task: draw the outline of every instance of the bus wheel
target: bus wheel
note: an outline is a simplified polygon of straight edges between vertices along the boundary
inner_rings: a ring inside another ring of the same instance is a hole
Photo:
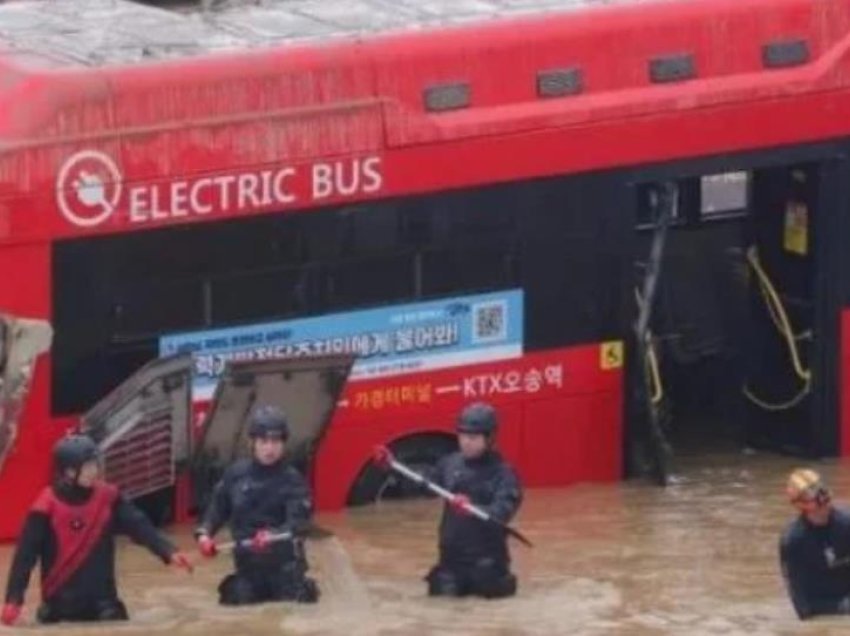
[[[348,506],[355,506],[371,503],[379,499],[401,499],[431,496],[430,495],[396,474],[379,469],[369,462],[360,473],[349,493]],[[457,449],[457,444],[454,436],[438,434],[424,434],[401,439],[390,445],[390,449],[399,461],[420,472],[435,464],[439,458]]]

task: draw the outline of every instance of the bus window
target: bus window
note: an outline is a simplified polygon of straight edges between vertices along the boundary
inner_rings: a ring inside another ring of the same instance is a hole
[[[700,182],[701,215],[704,220],[710,220],[746,214],[749,202],[749,173],[745,171],[737,171],[725,173],[702,176]]]
[[[660,209],[659,201],[661,194],[656,184],[643,184],[638,189],[638,198],[636,230],[650,230],[656,228],[658,210]],[[687,207],[685,194],[686,188],[680,188],[678,205],[673,209],[669,224],[671,228],[685,223]]]

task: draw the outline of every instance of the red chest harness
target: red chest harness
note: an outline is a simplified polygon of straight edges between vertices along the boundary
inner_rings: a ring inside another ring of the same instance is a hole
[[[111,519],[113,505],[118,495],[118,489],[106,483],[99,483],[94,486],[91,497],[84,503],[77,505],[67,503],[59,499],[52,488],[48,487],[42,492],[32,507],[33,511],[40,512],[48,516],[57,544],[57,559],[42,581],[42,599],[49,599],[58,589],[62,587],[84,562],[102,536]]]

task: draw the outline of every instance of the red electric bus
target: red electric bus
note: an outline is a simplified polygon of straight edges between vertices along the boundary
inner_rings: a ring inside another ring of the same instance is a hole
[[[320,508],[365,502],[395,488],[369,465],[372,446],[390,443],[408,462],[425,463],[452,447],[451,428],[458,406],[473,399],[491,399],[503,414],[501,445],[530,487],[616,479],[648,468],[663,476],[670,444],[718,441],[815,456],[850,451],[850,410],[841,390],[850,350],[842,337],[850,291],[844,232],[850,232],[850,5],[840,0],[670,0],[666,1],[458,0],[288,0],[163,8],[125,0],[64,3],[35,0],[0,4],[0,304],[3,315],[0,538],[14,536],[26,506],[47,478],[49,447],[65,430],[82,424],[104,447],[108,474],[135,496],[183,516],[192,506],[188,475],[201,482],[237,452],[242,413],[256,399],[277,400],[292,412]],[[195,365],[191,353],[160,357],[163,336],[328,315],[509,290],[523,293],[522,347],[507,357],[355,380],[356,356],[249,360],[229,364],[199,418],[190,395]]]

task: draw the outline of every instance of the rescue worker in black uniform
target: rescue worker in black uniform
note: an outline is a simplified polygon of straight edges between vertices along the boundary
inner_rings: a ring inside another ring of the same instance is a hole
[[[490,598],[508,597],[516,594],[517,582],[509,568],[510,562],[506,531],[498,525],[471,516],[465,506],[470,503],[482,509],[496,520],[507,523],[514,517],[522,502],[522,487],[514,471],[494,448],[498,424],[496,411],[490,404],[474,403],[465,408],[458,418],[456,428],[460,450],[442,458],[428,476],[434,482],[455,494],[455,500],[445,505],[439,531],[439,560],[426,577],[429,595],[450,597],[474,595]]]
[[[782,536],[780,544],[780,559],[782,572],[791,601],[799,618],[803,620],[819,615],[850,614],[850,514],[846,511],[833,506],[831,494],[817,473],[811,470],[801,469],[791,473],[787,485],[787,491],[790,501],[800,512],[798,518],[790,524]]]
[[[228,575],[219,586],[219,602],[224,605],[239,605],[284,600],[311,603],[318,601],[319,591],[314,580],[306,576],[308,566],[304,550],[303,536],[308,529],[312,516],[312,498],[308,487],[300,473],[284,459],[285,445],[290,433],[285,414],[275,407],[263,405],[256,408],[250,416],[249,429],[253,458],[238,461],[227,469],[214,490],[210,504],[196,533],[199,549],[204,556],[213,557],[218,552],[212,537],[228,522],[237,546],[234,551],[235,573]],[[269,540],[274,534],[292,532],[293,539],[277,541]]]
[[[42,603],[37,612],[38,622],[128,620],[127,610],[117,594],[115,571],[115,534],[127,534],[136,542],[146,547],[164,562],[191,571],[191,562],[173,544],[157,531],[145,515],[120,494],[116,487],[99,480],[98,446],[87,436],[75,435],[60,440],[53,451],[54,477],[53,484],[43,490],[29,512],[20,535],[9,575],[4,607],[0,619],[6,625],[13,625],[20,616],[32,570],[39,560],[41,569]]]

